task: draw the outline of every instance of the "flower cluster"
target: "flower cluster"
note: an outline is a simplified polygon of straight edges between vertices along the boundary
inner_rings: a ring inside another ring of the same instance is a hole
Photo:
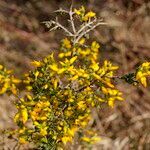
[[[16,78],[12,75],[12,70],[7,70],[4,66],[0,65],[0,95],[6,93],[6,92],[15,94],[16,96],[17,92],[17,89],[16,84],[20,83],[20,80]]]
[[[79,16],[81,21],[88,21],[92,18],[96,17],[96,14],[92,11],[86,12],[85,7],[84,6],[80,7],[82,8],[76,9],[73,11]]]
[[[89,121],[91,117],[91,108],[96,107],[101,105],[101,103],[105,103],[113,107],[115,100],[122,100],[122,93],[116,89],[113,83],[113,79],[114,73],[118,68],[118,66],[112,65],[112,63],[106,60],[103,64],[99,65],[99,44],[94,41],[90,45],[85,47],[83,45],[86,39],[82,39],[78,44],[74,45],[72,43],[69,39],[65,38],[62,42],[60,48],[59,61],[57,61],[52,53],[41,61],[35,61],[31,63],[37,68],[25,76],[24,82],[28,91],[24,98],[21,99],[19,103],[17,103],[18,111],[15,117],[15,122],[17,122],[20,128],[20,130],[25,132],[19,133],[22,140],[23,136],[25,140],[37,142],[37,139],[41,139],[40,141],[55,143],[54,145],[60,146],[69,142],[72,142],[76,132],[87,126]],[[28,121],[32,121],[33,129],[27,127],[26,124]]]
[[[147,79],[146,78],[150,76],[150,62],[146,62],[144,63],[140,66],[139,67],[136,73],[136,80],[140,82],[141,82],[141,84],[145,87],[147,87]]]

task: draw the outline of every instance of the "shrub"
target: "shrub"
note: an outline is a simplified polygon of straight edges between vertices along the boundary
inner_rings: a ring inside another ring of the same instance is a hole
[[[15,104],[18,111],[13,119],[17,123],[18,128],[15,132],[18,136],[20,143],[32,142],[40,149],[61,149],[65,148],[66,144],[73,141],[75,136],[78,136],[83,143],[92,144],[101,138],[93,131],[88,131],[86,128],[91,118],[91,113],[93,108],[99,108],[104,103],[111,107],[113,107],[116,100],[123,101],[122,92],[117,89],[113,79],[123,80],[131,84],[137,85],[141,82],[146,88],[147,84],[146,78],[150,75],[150,62],[143,63],[135,72],[121,76],[116,76],[115,74],[119,67],[117,65],[113,65],[110,61],[106,60],[103,62],[99,62],[99,53],[100,45],[96,41],[88,42],[91,41],[87,38],[87,34],[98,26],[107,24],[101,19],[97,18],[95,13],[91,11],[87,12],[83,6],[81,8],[72,10],[72,5],[69,11],[61,9],[55,12],[58,13],[68,15],[71,26],[71,31],[59,23],[58,19],[44,22],[46,26],[51,30],[61,29],[66,33],[66,37],[61,42],[58,56],[54,53],[52,53],[41,61],[34,61],[31,63],[35,68],[35,69],[26,74],[21,83],[26,85],[26,89],[22,98],[19,98],[21,91],[17,90],[16,84],[20,83],[20,80],[16,79],[13,75],[2,66],[0,66],[0,95],[6,92],[13,94],[20,99]]]

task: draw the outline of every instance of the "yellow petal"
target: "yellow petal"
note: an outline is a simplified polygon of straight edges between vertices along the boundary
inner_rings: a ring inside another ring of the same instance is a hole
[[[27,143],[26,139],[22,137],[20,137],[19,140],[20,143],[23,144]]]
[[[2,64],[1,66],[0,64],[0,70],[4,69],[3,68]]]
[[[58,56],[60,58],[62,58],[66,55],[64,53],[60,53]]]
[[[41,67],[42,65],[43,64],[39,61],[32,61],[31,64],[35,67]]]
[[[143,86],[146,87],[147,87],[146,77],[143,77],[140,79]]]
[[[52,70],[57,72],[59,70],[57,66],[57,64],[51,64],[53,65],[49,65],[49,66]]]
[[[25,124],[28,119],[28,113],[26,108],[25,108],[21,110],[22,120],[23,124]]]
[[[54,89],[56,89],[58,84],[58,80],[56,78],[54,81]]]
[[[77,58],[77,56],[74,56],[74,57],[70,59],[70,64],[73,64]]]
[[[109,106],[113,108],[114,106],[114,101],[110,100],[109,99],[108,104]]]
[[[17,84],[18,83],[22,82],[21,81],[21,80],[14,78],[12,78],[12,82]]]
[[[19,121],[20,115],[20,113],[17,113],[14,118],[14,121],[15,123]]]
[[[85,42],[85,38],[81,38],[81,41],[80,39],[79,44],[83,45]]]

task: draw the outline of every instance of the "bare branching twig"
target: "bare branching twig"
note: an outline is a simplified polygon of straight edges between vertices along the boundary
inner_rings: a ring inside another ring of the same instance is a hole
[[[72,29],[74,33],[75,34],[76,34],[76,30],[73,17],[74,13],[72,10],[72,5],[71,5],[69,13],[70,18],[69,22],[71,23]]]
[[[59,24],[57,17],[55,21],[54,20],[42,22],[48,27],[46,28],[50,28],[50,31],[55,30],[59,28],[63,30],[67,35],[68,36],[73,37],[73,45],[74,45],[79,42],[81,38],[88,34],[89,32],[93,30],[97,27],[101,25],[106,25],[106,23],[101,19],[96,18],[96,17],[93,19],[91,19],[86,22],[80,22],[83,23],[79,26],[81,27],[77,27],[74,17],[75,13],[73,10],[72,5],[71,6],[69,11],[68,11],[61,8],[61,9],[54,11],[57,13],[64,13],[69,15],[69,20],[68,20],[71,25],[71,30],[70,30],[65,27],[60,23]]]
[[[48,29],[49,27],[51,32],[52,31],[55,30],[59,28],[63,30],[67,35],[68,36],[74,36],[70,31],[61,24],[58,22],[57,17],[55,21],[54,20],[48,21],[43,22],[43,24],[44,22]]]
[[[101,25],[106,25],[106,23],[104,22],[98,21],[96,18],[95,20],[96,20],[94,25],[94,21],[93,24],[91,21],[91,25],[85,24],[85,26],[81,32],[80,31],[75,41],[74,40],[74,44],[78,43],[81,38],[85,35],[89,33],[89,32],[93,30],[97,27]],[[85,30],[84,31],[84,29],[85,29]]]

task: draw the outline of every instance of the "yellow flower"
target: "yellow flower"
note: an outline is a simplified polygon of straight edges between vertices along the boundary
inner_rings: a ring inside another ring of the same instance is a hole
[[[122,95],[123,94],[119,91],[115,89],[107,88],[106,89],[103,85],[102,89],[103,95],[104,93],[107,98],[105,99],[108,101],[108,105],[111,107],[114,107],[114,104],[115,100],[123,100]]]
[[[73,81],[74,80],[78,79],[78,77],[80,76],[76,75],[71,78],[69,79]]]
[[[136,73],[136,80],[141,82],[141,84],[145,87],[147,87],[147,81],[146,77],[150,76],[150,62],[146,62],[144,63],[140,66],[139,67]]]
[[[62,68],[58,70],[58,74],[61,74],[65,72],[67,70],[64,68]]]
[[[72,137],[67,136],[63,136],[65,137],[62,137],[62,142],[66,145],[67,142],[72,142]]]
[[[82,137],[81,140],[83,140],[85,142],[90,142],[92,140],[88,137]]]
[[[94,73],[93,74],[93,75],[96,79],[101,80],[101,77],[98,75]]]
[[[12,78],[12,82],[16,84],[20,83],[22,81],[16,78]]]
[[[19,129],[19,133],[21,134],[25,133],[26,129],[26,127],[22,127],[24,128]]]
[[[20,143],[23,144],[27,143],[26,139],[24,137],[20,137],[19,140]]]
[[[17,113],[14,118],[14,122],[18,123],[17,122],[19,121],[20,117],[20,113]]]
[[[109,70],[116,70],[120,67],[118,66],[113,66],[109,67]]]
[[[99,64],[97,63],[95,63],[91,65],[90,68],[91,68],[95,71],[98,71],[99,67]]]
[[[108,78],[104,79],[101,79],[102,82],[106,85],[111,88],[114,88],[114,86],[111,82],[109,78],[107,79]]]
[[[80,16],[85,14],[85,7],[83,6],[81,6],[81,8],[77,10],[78,9],[74,9],[74,12],[78,15]]]
[[[92,18],[96,16],[97,15],[93,12],[92,11],[88,12],[84,17],[83,20],[86,21],[87,21]]]
[[[136,75],[136,79],[139,80],[143,75],[144,74],[140,71],[138,71]]]
[[[70,65],[74,63],[76,61],[77,57],[78,56],[75,56],[71,58],[70,61]]]
[[[86,105],[84,101],[80,101],[76,104],[78,105],[78,109],[85,109],[86,107]]]
[[[32,90],[32,86],[26,86],[26,88],[29,92],[30,91]]]
[[[35,78],[36,80],[39,74],[39,71],[36,71],[34,75],[35,75]]]
[[[6,92],[7,90],[7,88],[3,87],[0,89],[0,95]]]
[[[81,38],[79,42],[79,44],[83,45],[85,42],[85,38]]]
[[[49,66],[52,70],[57,72],[59,70],[57,64],[51,64],[53,65],[49,65]]]
[[[69,51],[65,53],[65,57],[71,56],[72,52],[71,54],[71,51]]]
[[[0,70],[4,69],[3,68],[2,64],[1,66],[0,64]]]
[[[60,58],[63,58],[65,55],[65,53],[61,53],[57,56]]]
[[[91,47],[92,50],[96,52],[97,52],[100,47],[100,45],[95,41],[93,41]]]
[[[31,101],[32,100],[32,96],[29,94],[26,95],[28,99],[29,100]]]
[[[70,129],[68,129],[68,135],[69,135],[73,137],[74,136],[76,131],[77,131],[77,127],[73,127]]]
[[[58,79],[55,79],[54,82],[54,89],[56,89],[58,84]]]
[[[66,38],[61,42],[63,42],[63,46],[68,49],[72,48],[71,47],[71,42]]]
[[[28,119],[28,112],[26,108],[23,108],[21,111],[21,115],[23,124],[25,124]]]
[[[41,128],[40,130],[40,134],[41,136],[45,136],[49,133],[47,133],[47,128],[49,127],[43,127],[45,128]]]
[[[104,94],[108,94],[108,89],[103,86],[102,87],[102,91]]]
[[[74,8],[74,12],[78,15],[81,15],[81,12],[79,10],[75,9]]]
[[[141,77],[141,79],[140,80],[144,87],[147,87],[146,77]]]
[[[114,106],[114,100],[112,99],[113,100],[109,99],[108,104],[109,106],[113,108]]]
[[[86,48],[88,49],[82,50],[81,48],[77,48],[79,49],[77,50],[79,54],[83,56],[84,57],[90,54],[90,49]]]
[[[42,65],[43,64],[39,61],[32,61],[31,64],[35,67],[41,67]]]

